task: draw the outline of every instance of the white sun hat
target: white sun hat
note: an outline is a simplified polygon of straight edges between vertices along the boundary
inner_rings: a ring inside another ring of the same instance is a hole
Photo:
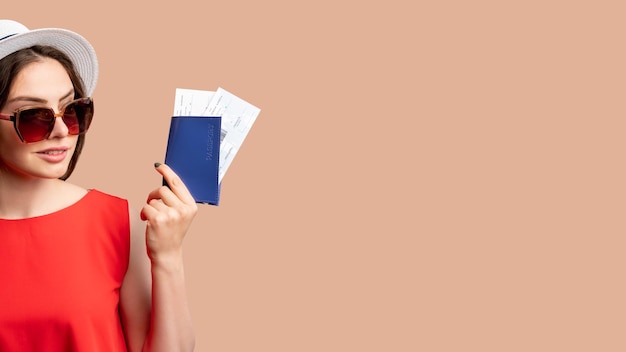
[[[83,82],[85,87],[87,96],[91,96],[95,89],[98,77],[98,63],[94,48],[85,38],[78,34],[67,29],[55,28],[43,28],[30,30],[22,24],[12,20],[0,19],[0,60],[5,57],[19,50],[36,45],[45,45],[54,47],[63,52],[70,58]]]

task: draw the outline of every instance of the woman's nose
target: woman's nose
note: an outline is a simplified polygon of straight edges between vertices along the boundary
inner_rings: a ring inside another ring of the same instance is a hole
[[[54,127],[50,134],[50,138],[60,137],[64,137],[68,135],[69,133],[69,129],[67,125],[65,123],[62,117],[63,117],[63,112],[55,112],[55,120]]]

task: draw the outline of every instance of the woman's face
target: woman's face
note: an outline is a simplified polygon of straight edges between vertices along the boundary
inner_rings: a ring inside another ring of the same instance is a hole
[[[76,146],[77,136],[68,134],[68,129],[61,118],[57,118],[53,130],[48,139],[28,144],[21,142],[11,121],[0,121],[0,177],[7,173],[26,178],[59,178],[65,174]],[[74,88],[68,74],[62,65],[54,59],[45,58],[40,61],[31,63],[23,68],[18,74],[13,82],[6,104],[2,109],[2,113],[12,114],[16,109],[27,106],[48,107],[57,112],[69,102],[74,99]]]

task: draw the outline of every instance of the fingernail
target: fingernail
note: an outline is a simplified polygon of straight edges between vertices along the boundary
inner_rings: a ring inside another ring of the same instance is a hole
[[[157,168],[162,164],[159,162],[155,162],[154,165],[155,168]]]

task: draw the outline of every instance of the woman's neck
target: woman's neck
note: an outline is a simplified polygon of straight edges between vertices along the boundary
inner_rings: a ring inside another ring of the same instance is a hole
[[[58,179],[26,178],[11,177],[4,174],[0,174],[0,218],[7,219],[20,219],[44,215],[57,211],[74,203],[80,199],[87,191],[74,185]]]

